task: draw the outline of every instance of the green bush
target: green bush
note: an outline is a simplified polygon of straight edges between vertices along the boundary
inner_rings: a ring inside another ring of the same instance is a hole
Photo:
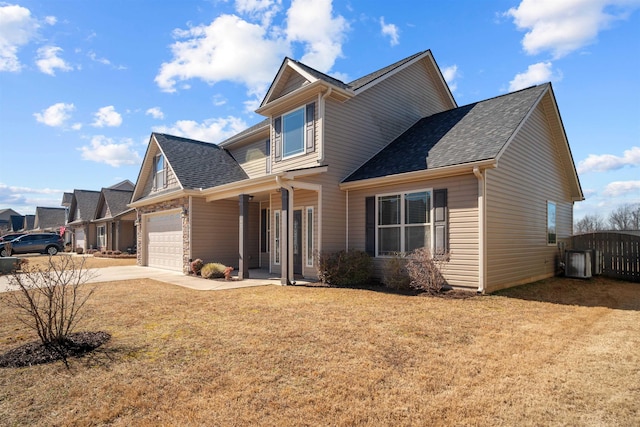
[[[407,290],[411,288],[411,279],[409,276],[407,269],[407,258],[401,253],[395,253],[392,257],[386,260],[384,264],[383,271],[382,283],[389,288],[399,290]]]
[[[355,250],[343,251],[332,253],[323,253],[317,256],[317,264],[318,278],[325,284],[329,284],[335,286],[357,286],[365,284],[371,279],[372,263],[370,256],[364,251]]]
[[[202,277],[207,279],[224,278],[224,273],[226,266],[220,263],[206,263],[202,268],[200,272]]]

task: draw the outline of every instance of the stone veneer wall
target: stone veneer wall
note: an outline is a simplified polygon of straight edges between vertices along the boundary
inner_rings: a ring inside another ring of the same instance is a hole
[[[142,252],[147,250],[143,246],[143,239],[142,214],[158,213],[174,209],[180,208],[188,212],[189,206],[189,201],[188,197],[184,197],[180,198],[145,206],[137,209],[137,220],[138,224],[136,241],[137,241],[137,265],[143,265]],[[187,215],[182,217],[183,243],[183,274],[189,274],[189,233],[189,215]]]

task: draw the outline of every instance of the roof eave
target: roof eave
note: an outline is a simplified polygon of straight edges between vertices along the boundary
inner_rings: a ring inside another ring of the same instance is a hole
[[[155,196],[147,197],[132,202],[126,205],[131,208],[138,208],[149,205],[166,201],[174,199],[181,197],[193,196],[202,194],[202,190],[185,190],[180,188],[170,192],[165,193]]]
[[[318,93],[331,88],[331,97],[339,100],[343,102],[355,96],[354,91],[347,90],[331,84],[325,81],[318,79],[318,80],[291,92],[281,97],[267,103],[255,110],[256,113],[268,117],[271,111],[299,97],[306,96],[307,93],[318,89]]]
[[[498,167],[495,159],[478,161],[456,165],[403,173],[383,176],[379,177],[340,183],[338,187],[342,190],[352,190],[375,187],[385,185],[389,185],[406,182],[434,179],[469,174],[473,174],[474,168],[486,169]]]

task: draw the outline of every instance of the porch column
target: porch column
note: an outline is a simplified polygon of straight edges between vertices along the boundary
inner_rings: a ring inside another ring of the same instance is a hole
[[[280,188],[281,194],[281,224],[280,253],[281,275],[281,285],[290,285],[289,276],[289,271],[291,267],[289,260],[289,214],[290,216],[289,207],[289,190],[283,187]]]
[[[246,194],[241,194],[239,197],[239,263],[238,278],[241,280],[249,277],[249,204],[250,196]]]

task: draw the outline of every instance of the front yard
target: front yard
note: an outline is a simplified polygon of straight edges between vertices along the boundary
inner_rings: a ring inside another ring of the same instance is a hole
[[[83,359],[72,359],[70,371],[59,363],[18,369],[0,368],[0,421],[4,425],[300,425],[640,425],[640,286],[598,278],[591,281],[554,279],[488,296],[465,299],[445,299],[336,288],[264,287],[212,292],[199,292],[148,280],[100,284],[79,330],[106,331],[113,336],[108,343]],[[0,312],[0,354],[36,338],[15,319],[15,313],[3,306]]]

